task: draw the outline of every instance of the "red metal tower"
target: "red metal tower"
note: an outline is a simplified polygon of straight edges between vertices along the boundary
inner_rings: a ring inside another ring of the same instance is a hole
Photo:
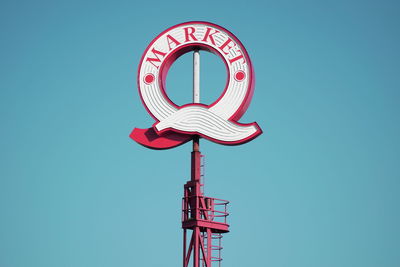
[[[222,234],[230,231],[226,220],[228,215],[227,210],[228,201],[204,196],[204,176],[202,159],[204,159],[199,150],[199,137],[204,138],[219,144],[230,145],[240,145],[252,140],[263,132],[256,122],[243,124],[238,121],[245,112],[250,103],[254,89],[254,73],[250,58],[240,41],[229,31],[215,24],[199,21],[193,21],[176,25],[159,34],[149,45],[143,54],[138,71],[138,86],[141,99],[148,112],[155,119],[155,123],[148,129],[135,128],[130,135],[133,140],[146,147],[153,149],[169,149],[193,140],[193,150],[191,156],[191,178],[184,186],[184,195],[182,203],[183,253],[183,267],[211,267],[213,263],[221,264],[221,242]],[[169,99],[165,89],[165,85],[168,69],[175,60],[189,51],[193,51],[193,102],[189,104],[178,106]],[[214,53],[221,58],[225,64],[228,76],[224,91],[216,101],[209,105],[200,103],[200,50]]]
[[[184,195],[182,205],[183,250],[183,267],[188,267],[191,259],[194,267],[211,267],[213,262],[217,262],[219,267],[222,260],[221,255],[221,242],[222,234],[229,232],[229,226],[226,221],[228,215],[227,210],[228,201],[204,196],[204,180],[202,168],[204,167],[204,159],[199,150],[199,137],[195,136],[193,142],[193,150],[191,154],[191,180],[184,185]],[[189,244],[188,243],[188,230],[192,230],[192,233]]]

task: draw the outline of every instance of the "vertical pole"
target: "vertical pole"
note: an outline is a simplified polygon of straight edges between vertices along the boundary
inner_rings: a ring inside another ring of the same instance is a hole
[[[193,54],[193,103],[200,103],[200,54],[198,50],[195,50]]]
[[[200,103],[200,54],[199,50],[195,50],[193,54],[193,103]],[[199,152],[199,136],[195,136],[193,139],[193,152]]]
[[[186,241],[187,237],[187,231],[188,230],[184,229],[183,238],[183,267],[187,266],[186,265],[186,249],[187,239]]]
[[[200,238],[200,234],[199,227],[195,227],[193,231],[194,239],[195,237],[194,244],[194,249],[193,266],[196,267],[200,267],[200,252],[200,244],[199,240]]]
[[[199,136],[195,136],[193,139],[192,165],[192,179],[195,183],[195,200],[196,204],[195,219],[199,219],[199,207],[200,183],[200,165]],[[195,50],[193,54],[193,103],[200,103],[200,54],[198,50]],[[199,267],[200,260],[199,256],[200,248],[200,230],[198,226],[193,229],[195,239],[194,242],[194,250],[193,267]]]
[[[212,234],[211,229],[208,228],[207,231],[207,264],[210,264],[210,267],[211,267],[212,253]],[[208,267],[208,265],[206,266]]]
[[[184,201],[188,206],[185,203],[183,210],[185,219],[185,213],[190,209],[190,216],[193,220],[197,221],[201,219],[201,213],[200,200],[203,196],[201,192],[201,155],[199,147],[199,136],[195,135],[193,138],[193,150],[191,153],[191,180],[186,184],[190,184],[187,189],[185,185]],[[191,228],[192,232],[192,238],[189,247],[187,247],[187,234],[186,229],[184,229],[183,248],[184,251],[183,256],[183,266],[188,267],[191,253],[193,251],[193,267],[200,267],[200,252],[203,252],[203,259],[207,267],[211,267],[208,258],[205,254],[205,249],[202,240],[203,237],[199,226],[196,225]],[[198,50],[195,50],[193,54],[193,103],[200,103],[200,55]]]
[[[200,103],[200,54],[199,50],[195,50],[193,54],[193,103]],[[192,180],[200,180],[200,163],[199,136],[195,135],[193,139],[192,165]],[[198,193],[196,189],[196,194]]]

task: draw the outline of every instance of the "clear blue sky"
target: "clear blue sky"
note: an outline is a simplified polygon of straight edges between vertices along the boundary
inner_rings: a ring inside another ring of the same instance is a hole
[[[400,43],[400,5],[398,1],[372,1],[336,0],[332,1],[52,1],[1,1],[0,6],[0,263],[0,267],[96,267],[181,266],[180,208],[184,182],[189,179],[189,144],[168,151],[152,151],[138,145],[127,137],[134,127],[148,127],[153,121],[141,104],[135,83],[137,67],[142,53],[150,41],[163,30],[178,23],[193,20],[206,20],[228,28],[244,43],[253,61],[256,73],[256,90],[251,106],[240,122],[257,121],[266,133],[250,143],[239,147],[226,147],[203,141],[202,148],[206,161],[207,195],[230,200],[231,232],[224,237],[223,267],[259,266],[277,267],[400,267],[400,142]],[[211,55],[202,55],[202,89],[204,102],[211,101],[222,91],[224,75],[223,64]],[[174,101],[183,103],[190,98],[190,56],[181,58],[172,68],[166,85]]]

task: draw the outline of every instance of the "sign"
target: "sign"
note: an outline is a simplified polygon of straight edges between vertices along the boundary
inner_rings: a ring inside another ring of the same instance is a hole
[[[142,102],[150,115],[154,118],[155,122],[150,128],[146,129],[135,128],[129,136],[140,144],[153,149],[165,149],[175,147],[193,139],[194,134],[214,142],[226,145],[238,145],[249,141],[260,135],[262,131],[256,122],[245,124],[238,122],[249,106],[254,90],[255,77],[250,57],[242,44],[234,35],[227,30],[217,25],[206,22],[195,22],[180,23],[159,34],[149,45],[143,55],[138,68],[137,83]],[[228,77],[226,85],[222,94],[216,101],[209,105],[198,103],[190,103],[180,106],[172,102],[166,93],[165,86],[168,70],[175,60],[184,54],[196,50],[203,50],[213,53],[221,58],[227,69]]]

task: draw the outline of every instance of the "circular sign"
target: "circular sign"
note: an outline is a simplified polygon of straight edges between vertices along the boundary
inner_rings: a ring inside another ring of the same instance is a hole
[[[145,130],[136,128],[131,134],[132,138],[141,144],[151,148],[160,149],[173,147],[192,139],[193,135],[198,135],[215,142],[230,145],[241,144],[251,140],[263,132],[256,123],[244,124],[236,122],[245,112],[250,103],[254,88],[254,71],[248,54],[241,42],[231,33],[220,26],[206,22],[187,22],[169,28],[156,37],[149,45],[143,55],[139,65],[137,82],[140,95],[144,105],[156,122],[151,128]],[[165,89],[166,78],[169,68],[176,59],[186,53],[195,50],[202,50],[213,53],[220,57],[226,66],[228,77],[226,85],[222,94],[216,101],[209,105],[198,103],[189,103],[180,107],[172,102],[168,96]]]

